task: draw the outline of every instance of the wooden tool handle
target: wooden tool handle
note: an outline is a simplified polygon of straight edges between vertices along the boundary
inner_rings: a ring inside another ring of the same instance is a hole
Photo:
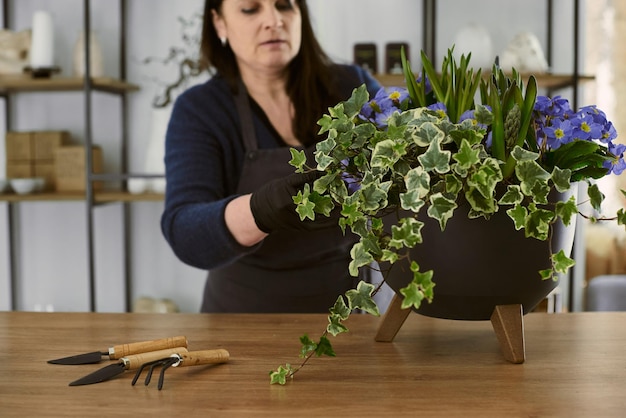
[[[194,351],[185,353],[179,353],[182,360],[176,367],[183,367],[209,364],[226,363],[229,359],[229,352],[224,349],[213,349],[211,350]]]
[[[173,354],[177,354],[182,355],[188,352],[187,347],[176,347],[167,349],[155,351],[132,355],[126,356],[120,359],[123,363],[126,370],[130,370],[137,369],[142,365],[149,362],[168,358]]]
[[[171,348],[182,347],[187,347],[187,338],[184,336],[178,336],[174,337],[148,341],[138,342],[120,345],[115,346],[109,349],[109,357],[112,359],[119,359],[126,356]]]

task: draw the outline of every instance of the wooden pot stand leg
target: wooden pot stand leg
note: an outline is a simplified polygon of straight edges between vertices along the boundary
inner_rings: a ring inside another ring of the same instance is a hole
[[[522,304],[514,304],[512,305],[500,305],[495,308],[491,318],[491,322],[504,357],[509,362],[518,364],[525,362],[525,350],[523,316]],[[395,294],[385,314],[382,322],[378,329],[375,340],[381,342],[391,342],[411,312],[411,309],[401,309],[402,298]]]
[[[491,317],[491,322],[499,342],[502,353],[506,360],[512,363],[519,364],[525,362],[525,346],[523,316],[523,308],[521,304],[513,304],[511,305],[500,305],[496,306]]]

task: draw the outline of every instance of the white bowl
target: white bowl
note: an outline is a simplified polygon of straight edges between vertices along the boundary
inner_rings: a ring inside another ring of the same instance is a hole
[[[37,178],[14,178],[10,179],[10,183],[11,187],[15,193],[23,195],[24,194],[28,194],[36,192],[43,179]]]

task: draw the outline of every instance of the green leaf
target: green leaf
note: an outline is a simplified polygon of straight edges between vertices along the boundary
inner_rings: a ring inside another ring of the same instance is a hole
[[[421,230],[424,224],[416,219],[411,217],[400,219],[398,225],[392,225],[391,229],[392,233],[391,241],[389,241],[389,247],[399,249],[404,247],[408,248],[412,248],[416,245],[422,242]]]
[[[595,210],[600,211],[602,203],[605,197],[605,196],[600,190],[596,184],[591,184],[588,188],[587,192],[590,199],[590,203]]]
[[[379,316],[380,314],[378,307],[372,297],[372,294],[375,288],[374,284],[367,283],[364,281],[360,281],[355,289],[348,290],[346,293],[346,297],[348,298],[350,307],[353,309],[360,309],[372,315]]]
[[[308,198],[311,196],[309,184],[305,184],[303,190],[298,191],[297,195],[293,197],[293,200],[296,205],[296,211],[299,215],[301,221],[307,218],[313,220],[315,219],[315,213],[314,211],[316,204]]]
[[[542,280],[547,280],[552,279],[554,274],[554,270],[552,269],[546,269],[544,270],[540,270],[539,273]]]
[[[296,167],[296,172],[301,173],[305,172],[304,171],[304,167],[307,159],[304,151],[299,151],[293,148],[290,148],[290,151],[292,158],[289,162],[289,164],[295,167]]]
[[[406,188],[408,192],[416,192],[417,196],[421,198],[426,196],[430,190],[430,183],[431,179],[429,174],[420,166],[418,166],[408,171],[404,178]]]
[[[406,154],[406,144],[398,143],[391,139],[387,139],[377,143],[372,154],[371,161],[371,167],[391,168],[402,156]]]
[[[563,170],[558,167],[555,167],[552,173],[551,177],[557,191],[562,193],[567,191],[571,188],[570,180],[571,174],[571,170],[567,169]]]
[[[519,185],[508,185],[506,193],[501,198],[498,203],[502,205],[516,205],[523,201],[524,196],[521,192]]]
[[[412,282],[400,290],[400,292],[404,297],[401,306],[402,309],[407,309],[412,307],[416,309],[420,308],[421,302],[424,298],[424,296],[419,287],[416,283]]]
[[[342,320],[346,320],[350,314],[350,308],[346,304],[343,297],[339,295],[334,305],[330,309],[330,314],[336,316]]]
[[[566,202],[557,202],[555,207],[555,211],[556,215],[562,219],[564,225],[569,225],[574,217],[578,214],[578,210],[575,197],[571,196]]]
[[[525,225],[528,212],[526,208],[519,204],[518,203],[515,207],[506,211],[510,218],[514,221],[515,229],[518,230],[522,229]]]
[[[328,316],[329,323],[326,330],[332,335],[336,336],[341,333],[348,332],[347,327],[342,323],[342,319],[337,315],[332,315],[332,314]]]
[[[309,353],[316,350],[317,348],[317,343],[316,343],[309,338],[307,334],[304,335],[300,337],[301,346],[300,357],[302,358],[306,357]]]
[[[555,271],[561,273],[565,274],[571,267],[575,265],[575,261],[567,256],[562,249],[558,253],[553,255],[552,258],[554,266]]]
[[[618,225],[626,225],[626,211],[622,208],[620,208],[617,212],[617,219]]]
[[[418,309],[424,299],[431,301],[433,297],[433,289],[435,285],[432,280],[433,274],[432,270],[425,272],[420,272],[418,264],[415,261],[411,262],[410,268],[413,273],[413,280],[405,287],[399,290],[404,297],[401,306],[402,309],[406,309],[411,307]]]
[[[450,168],[449,164],[451,156],[451,152],[446,150],[442,150],[440,145],[436,140],[435,142],[431,142],[426,152],[418,156],[418,159],[425,171],[435,171],[438,173],[443,174],[449,172]]]
[[[317,345],[317,347],[315,351],[315,354],[319,357],[326,355],[326,356],[335,357],[336,355],[333,349],[332,345],[327,337],[323,336],[321,336],[319,341]]]
[[[363,107],[369,100],[369,94],[366,86],[367,85],[363,84],[357,88],[353,90],[351,97],[347,101],[343,102],[344,111],[346,116],[351,119],[358,115]]]
[[[464,139],[461,143],[459,150],[455,155],[454,153],[453,159],[456,160],[463,169],[468,169],[475,165],[479,163],[480,159],[479,155],[480,151],[477,149],[472,149],[468,141]]]
[[[293,370],[290,364],[286,364],[285,366],[279,366],[276,371],[270,371],[270,384],[276,384],[285,385],[287,377],[291,377]]]
[[[529,213],[526,219],[525,228],[525,237],[532,237],[544,241],[548,238],[550,225],[556,215],[551,211],[537,208],[532,203],[529,207]]]
[[[374,261],[374,259],[370,253],[365,250],[363,244],[359,242],[359,243],[354,244],[350,252],[351,258],[352,260],[349,264],[349,270],[350,274],[354,277],[358,277],[358,269],[363,266],[368,265]]]
[[[440,227],[442,231],[445,230],[446,223],[452,216],[455,210],[458,206],[455,200],[449,199],[445,197],[442,193],[436,193],[430,197],[431,206],[429,207],[427,212],[430,217],[435,219],[439,221]]]

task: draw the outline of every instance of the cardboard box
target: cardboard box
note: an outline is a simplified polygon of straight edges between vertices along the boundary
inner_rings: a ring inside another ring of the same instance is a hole
[[[34,148],[33,153],[33,158],[37,161],[41,161],[48,160],[46,161],[54,160],[56,149],[68,143],[69,143],[70,135],[68,131],[34,131],[32,134],[32,143]]]
[[[34,148],[32,138],[32,132],[22,132],[10,131],[6,133],[5,139],[6,157],[7,161],[27,162],[33,159],[34,155]]]
[[[51,190],[55,190],[56,178],[56,168],[54,160],[45,160],[41,161],[36,161],[33,165],[34,177],[41,177],[45,179],[45,183],[44,190],[48,191]]]
[[[64,146],[60,147],[55,150],[55,187],[57,191],[72,192],[86,192],[86,150],[85,146],[77,146]],[[92,155],[92,173],[101,173],[103,164],[102,149],[94,145]],[[100,182],[94,182],[94,190],[100,190],[102,186]]]
[[[25,162],[7,161],[6,168],[6,177],[10,179],[11,178],[25,178],[34,176],[34,172],[33,165],[28,161]]]

